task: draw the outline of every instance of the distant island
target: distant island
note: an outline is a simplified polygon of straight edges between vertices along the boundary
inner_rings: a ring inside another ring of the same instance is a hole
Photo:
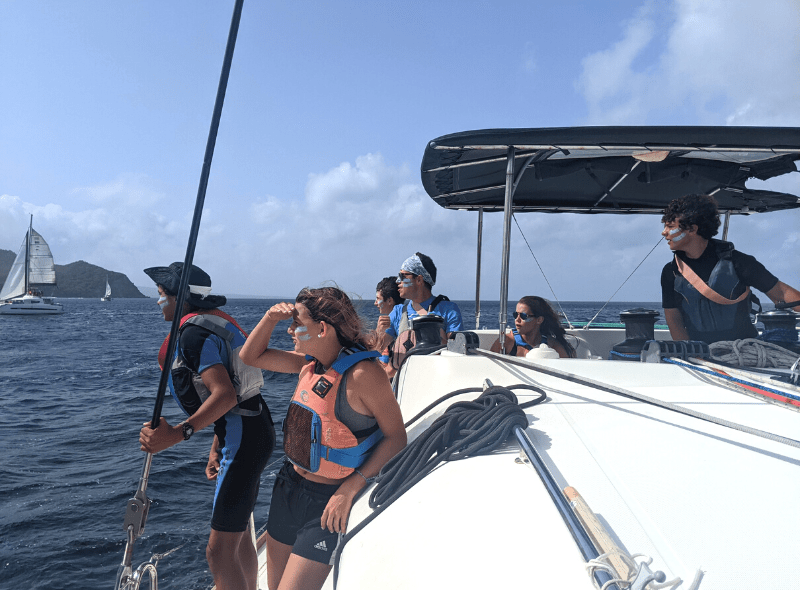
[[[112,298],[146,298],[124,273],[114,272],[83,261],[79,261],[64,265],[55,264],[57,286],[42,288],[43,295],[65,298],[95,298],[100,299],[105,293],[106,276],[112,291]],[[0,249],[0,287],[5,280],[17,254],[11,251]]]

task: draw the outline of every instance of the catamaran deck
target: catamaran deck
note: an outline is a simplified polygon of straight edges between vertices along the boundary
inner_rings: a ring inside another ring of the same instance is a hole
[[[530,422],[527,433],[561,488],[572,486],[582,495],[616,543],[630,554],[643,553],[653,558],[652,568],[664,571],[668,580],[681,577],[687,589],[699,569],[705,572],[700,589],[791,588],[800,576],[800,563],[786,557],[785,548],[800,545],[800,508],[793,500],[800,495],[800,449],[539,372],[535,366],[555,369],[789,438],[797,438],[799,413],[722,387],[674,365],[570,359],[539,360],[525,368],[487,357],[446,354],[408,358],[399,382],[399,399],[406,421],[446,392],[481,385],[486,378],[496,385],[535,384],[547,390],[548,400],[527,410]],[[535,471],[522,457],[516,443],[510,440],[499,453],[443,464],[383,512],[352,539],[342,553],[337,588],[486,588],[529,580],[532,587],[594,588],[576,544]],[[447,401],[409,429],[410,442],[453,402],[478,396],[469,393]],[[355,505],[349,523],[350,530],[371,512],[364,495]],[[532,392],[517,390],[521,403],[533,396]],[[331,575],[325,587],[333,588]]]

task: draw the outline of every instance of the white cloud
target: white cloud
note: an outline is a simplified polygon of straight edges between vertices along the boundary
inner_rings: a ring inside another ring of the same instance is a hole
[[[796,1],[761,2],[756,10],[749,0],[680,0],[670,5],[672,14],[664,14],[665,7],[646,2],[635,18],[625,24],[621,39],[606,49],[585,57],[578,85],[588,103],[590,124],[639,124],[669,120],[674,124],[796,125],[800,122],[800,78],[796,74],[800,66],[800,12]],[[664,23],[668,25],[663,33],[654,34]]]
[[[216,293],[291,296],[304,286],[316,286],[331,279],[348,291],[369,298],[380,278],[395,274],[404,259],[418,250],[432,256],[439,270],[436,290],[457,299],[474,298],[477,213],[443,210],[430,199],[407,167],[389,165],[380,154],[368,154],[324,172],[310,174],[303,199],[284,200],[270,194],[241,209],[226,210],[210,196],[206,204],[194,261],[212,275]],[[34,206],[15,196],[0,196],[0,247],[16,251],[27,227],[29,213],[34,212],[34,224],[51,245],[58,265],[81,259],[126,274],[135,284],[149,285],[141,269],[184,259],[192,212],[175,213],[169,197],[128,179],[102,206],[72,211],[56,205]],[[661,227],[657,216],[607,216],[538,214],[517,216],[525,236],[547,277],[546,281],[513,222],[509,296],[513,299],[526,294],[538,294],[552,299],[548,280],[560,300],[608,300],[657,243]],[[796,258],[800,212],[734,218],[730,236],[741,250],[753,254],[785,282],[798,286]],[[658,301],[660,271],[671,255],[661,243],[615,297],[616,301]],[[482,299],[496,299],[499,295],[502,213],[485,214],[482,266]],[[791,231],[776,231],[775,220]]]

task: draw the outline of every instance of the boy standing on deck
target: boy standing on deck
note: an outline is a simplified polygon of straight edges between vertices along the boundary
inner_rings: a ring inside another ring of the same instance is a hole
[[[275,446],[275,433],[270,413],[260,393],[263,382],[261,370],[244,364],[238,356],[247,336],[234,319],[217,308],[226,304],[225,296],[211,295],[211,278],[201,268],[191,265],[186,303],[180,312],[182,318],[174,358],[166,360],[168,335],[159,353],[159,366],[170,363],[169,387],[173,397],[188,418],[174,427],[162,417],[154,430],[148,421],[141,430],[139,439],[142,452],[157,453],[183,441],[188,441],[194,432],[214,423],[214,435],[205,476],[210,480],[217,479],[206,555],[217,590],[257,590],[258,560],[247,529],[257,497],[261,475]],[[171,322],[176,312],[177,297],[184,263],[176,262],[167,267],[152,267],[144,271],[156,283],[160,297],[158,301],[165,321]]]
[[[691,194],[672,201],[665,210],[661,221],[665,224],[662,233],[674,255],[673,261],[664,266],[661,277],[662,301],[666,320],[673,340],[698,340],[710,343],[758,337],[758,333],[750,318],[750,286],[762,291],[775,303],[792,302],[794,311],[800,311],[800,292],[780,281],[753,257],[735,250],[732,243],[714,239],[720,225],[719,213],[716,202],[711,196]]]

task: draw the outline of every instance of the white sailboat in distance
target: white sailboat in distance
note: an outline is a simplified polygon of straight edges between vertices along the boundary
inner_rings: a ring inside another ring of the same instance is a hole
[[[112,299],[111,294],[111,289],[107,276],[106,280],[106,284],[105,293],[103,297],[101,297],[101,301],[106,302],[106,301],[110,301]]]
[[[32,214],[29,229],[0,292],[0,315],[38,315],[63,313],[63,305],[55,302],[53,297],[44,297],[38,287],[56,285],[55,267],[52,254],[48,245],[42,236],[32,228]]]

